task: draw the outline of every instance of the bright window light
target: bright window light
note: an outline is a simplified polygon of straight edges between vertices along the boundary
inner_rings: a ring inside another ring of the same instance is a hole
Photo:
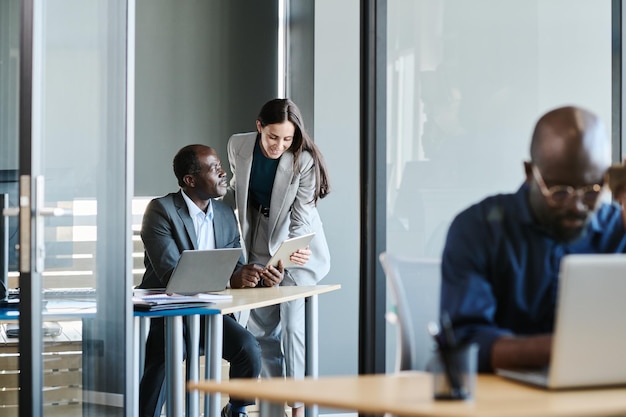
[[[286,19],[288,15],[287,10],[288,4],[288,0],[279,0],[278,3],[278,86],[277,97],[282,98],[286,96],[286,63],[287,59],[286,54],[287,30],[287,24]]]

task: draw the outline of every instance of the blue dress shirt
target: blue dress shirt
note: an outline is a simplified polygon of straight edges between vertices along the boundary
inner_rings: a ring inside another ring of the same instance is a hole
[[[449,312],[458,339],[476,342],[479,346],[479,372],[491,372],[491,349],[495,339],[508,334],[528,335],[553,332],[558,272],[561,259],[567,253],[620,253],[626,251],[626,238],[620,207],[616,204],[602,204],[592,217],[582,237],[568,244],[556,241],[540,226],[533,220],[528,203],[528,186],[524,183],[515,194],[503,194],[490,197],[461,212],[453,221],[449,229],[442,259],[441,310]]]

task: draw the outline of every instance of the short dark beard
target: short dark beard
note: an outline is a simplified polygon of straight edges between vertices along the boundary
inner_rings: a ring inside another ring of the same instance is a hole
[[[565,243],[571,243],[576,241],[584,237],[587,233],[587,227],[590,220],[590,216],[585,217],[583,225],[581,229],[577,229],[575,230],[564,228],[560,226],[562,219],[570,216],[557,216],[552,219],[552,226],[550,229],[553,236],[557,241]]]

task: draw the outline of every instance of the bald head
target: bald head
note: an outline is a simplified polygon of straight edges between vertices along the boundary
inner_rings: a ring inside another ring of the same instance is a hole
[[[598,116],[584,108],[570,106],[555,109],[542,116],[537,123],[533,135],[531,145],[531,160],[541,169],[550,167],[559,166],[565,169],[576,170],[585,165],[594,165],[602,170],[609,167],[611,160],[611,146],[604,127]]]
[[[545,228],[558,240],[568,242],[578,239],[584,232],[587,224],[597,207],[595,203],[586,203],[580,195],[563,203],[556,203],[546,196],[550,189],[569,189],[583,190],[603,183],[604,175],[611,162],[611,146],[603,125],[597,116],[587,110],[577,107],[561,107],[553,110],[542,116],[536,124],[531,143],[531,162],[525,163],[526,181],[529,185],[529,205],[536,221]]]

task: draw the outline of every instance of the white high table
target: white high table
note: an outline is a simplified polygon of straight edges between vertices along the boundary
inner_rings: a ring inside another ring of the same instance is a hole
[[[166,381],[167,391],[166,408],[168,417],[199,416],[199,393],[195,391],[187,392],[186,414],[184,403],[185,384],[182,365],[183,347],[184,342],[182,329],[183,317],[187,318],[190,331],[190,350],[187,355],[187,381],[194,382],[199,381],[199,341],[200,315],[206,315],[205,358],[205,379],[221,382],[222,340],[222,315],[278,304],[302,298],[306,299],[305,307],[306,325],[306,376],[318,377],[318,306],[317,295],[340,289],[341,285],[317,285],[313,286],[283,286],[263,288],[229,289],[224,293],[232,295],[232,300],[218,302],[208,307],[178,309],[150,312],[135,312],[136,322],[139,330],[135,332],[139,347],[138,362],[140,375],[142,374],[143,352],[148,319],[152,317],[166,317]],[[220,393],[205,396],[205,416],[219,417],[220,413]],[[317,406],[307,407],[307,416],[317,416]]]

